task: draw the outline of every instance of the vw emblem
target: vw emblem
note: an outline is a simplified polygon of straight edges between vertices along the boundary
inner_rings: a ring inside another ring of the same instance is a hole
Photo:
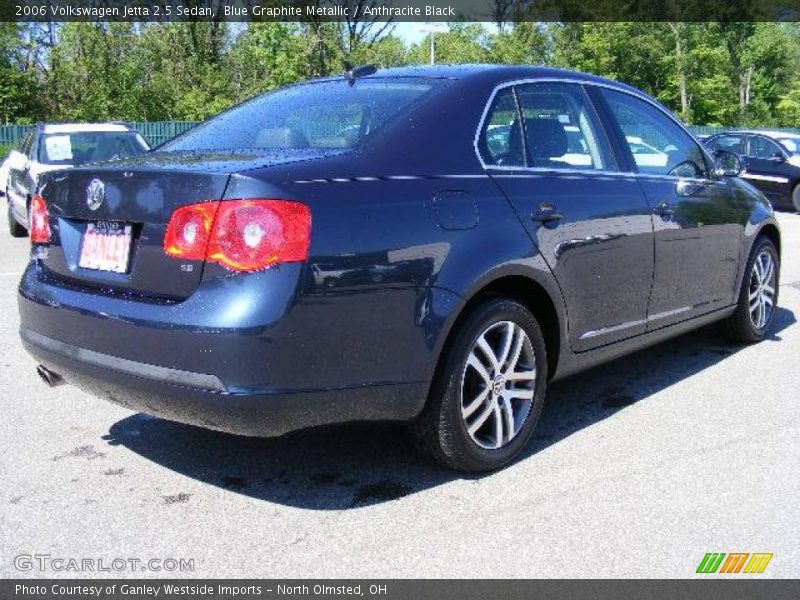
[[[493,391],[495,395],[501,395],[505,389],[506,381],[504,376],[498,374],[493,381]]]
[[[98,179],[93,179],[87,188],[87,204],[90,210],[97,210],[103,203],[105,196],[105,186],[103,182]]]

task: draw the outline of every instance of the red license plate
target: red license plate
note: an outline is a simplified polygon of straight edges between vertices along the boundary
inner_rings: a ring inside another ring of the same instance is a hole
[[[117,222],[99,222],[95,223],[88,223],[83,238],[79,262],[79,266],[83,268],[123,273],[127,272],[132,238],[131,231],[131,225]]]

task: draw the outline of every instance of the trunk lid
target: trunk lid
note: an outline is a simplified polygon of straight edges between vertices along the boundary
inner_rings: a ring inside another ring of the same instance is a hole
[[[51,243],[46,252],[40,253],[44,276],[67,284],[160,299],[181,300],[189,296],[201,282],[204,261],[176,259],[165,254],[163,244],[166,227],[174,210],[184,205],[222,199],[231,174],[272,164],[276,165],[308,158],[306,154],[282,153],[275,155],[232,153],[201,154],[156,152],[108,164],[69,169],[45,174],[39,187],[50,213]],[[82,267],[80,261],[86,233],[116,224],[128,225],[131,238],[126,271],[122,273]],[[102,202],[89,202],[89,187],[97,188],[96,180],[102,183]]]

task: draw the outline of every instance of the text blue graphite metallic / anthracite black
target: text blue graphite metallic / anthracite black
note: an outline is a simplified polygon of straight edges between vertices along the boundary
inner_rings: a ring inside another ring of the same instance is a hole
[[[44,175],[32,215],[33,258],[18,288],[22,339],[48,381],[64,380],[134,410],[215,429],[252,435],[276,435],[304,427],[354,420],[408,420],[423,446],[446,465],[481,471],[506,464],[526,445],[539,415],[547,382],[716,320],[724,319],[740,341],[762,340],[773,323],[777,300],[780,239],[776,222],[766,198],[703,149],[663,107],[634,88],[592,76],[544,68],[475,66],[360,71],[280,90],[226,112],[160,148],[139,157]],[[102,236],[122,243],[95,247]]]

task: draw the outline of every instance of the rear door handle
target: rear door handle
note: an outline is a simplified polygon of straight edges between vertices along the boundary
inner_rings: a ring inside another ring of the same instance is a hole
[[[535,221],[543,223],[555,222],[561,220],[562,216],[558,211],[556,206],[549,203],[543,203],[531,213],[531,218]]]

